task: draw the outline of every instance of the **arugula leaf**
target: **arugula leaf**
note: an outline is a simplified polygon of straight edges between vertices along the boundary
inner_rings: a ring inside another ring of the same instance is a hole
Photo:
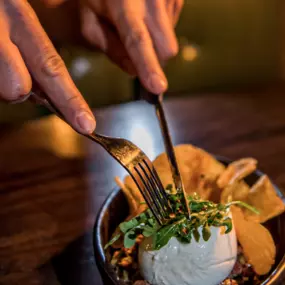
[[[139,220],[137,221],[141,223],[147,221],[148,219],[148,217],[147,212],[142,212],[139,216],[138,215],[136,219]]]
[[[143,236],[148,237],[149,237],[156,233],[157,232],[157,228],[156,227],[152,227],[148,225],[147,225],[143,227],[143,233],[142,231]]]
[[[167,226],[161,228],[156,234],[154,240],[154,250],[158,250],[167,244],[171,238],[175,235],[179,227],[180,226],[176,223],[177,224],[171,224]]]
[[[137,217],[134,218],[128,221],[121,223],[119,226],[120,229],[124,234],[131,229],[134,228],[139,225],[139,221],[138,221]]]
[[[155,219],[154,218],[150,218],[148,221],[148,222],[152,227],[156,227],[157,229],[158,225]]]
[[[131,230],[127,232],[124,237],[124,247],[126,248],[130,248],[134,246],[136,242],[136,234],[134,230]]]
[[[121,234],[118,234],[116,235],[105,245],[104,250],[105,250],[110,246],[116,242],[121,236]]]
[[[232,228],[232,219],[228,217],[225,219],[224,220],[222,224],[222,226],[226,226],[226,228],[227,228],[225,232],[226,234],[230,232],[231,232]]]
[[[140,215],[135,217],[128,221],[121,223],[119,226],[120,229],[124,234],[131,229],[132,229],[138,226],[143,223],[147,222],[149,218],[149,214],[147,210],[146,212],[141,213]]]
[[[188,197],[189,204],[191,211],[191,216],[189,220],[184,214],[185,210],[181,202],[184,194],[173,192],[173,185],[168,185],[166,191],[170,203],[172,207],[173,212],[167,224],[161,227],[155,219],[150,209],[145,210],[144,212],[128,221],[121,223],[119,227],[124,237],[124,246],[127,248],[131,247],[135,245],[137,236],[142,235],[145,237],[153,237],[153,249],[158,250],[167,244],[172,237],[176,237],[181,242],[190,243],[193,235],[197,243],[199,242],[202,235],[204,241],[208,241],[211,236],[211,226],[218,227],[226,226],[226,235],[233,229],[232,219],[228,216],[230,205],[237,205],[248,209],[255,213],[258,213],[257,209],[241,201],[234,201],[227,204],[216,204],[210,201],[203,200],[195,193],[191,196]],[[106,248],[120,238],[120,235],[116,235],[105,247]],[[202,229],[202,233],[199,232],[200,228]]]

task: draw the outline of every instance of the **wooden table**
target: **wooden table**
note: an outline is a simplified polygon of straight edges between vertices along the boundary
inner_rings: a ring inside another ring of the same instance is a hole
[[[0,284],[55,285],[102,285],[95,265],[92,248],[92,229],[96,214],[103,201],[115,186],[113,178],[116,174],[122,178],[126,173],[101,147],[78,135],[56,117],[51,117],[14,126],[8,125],[0,127]],[[213,153],[233,158],[252,156],[259,160],[261,169],[270,175],[279,186],[285,187],[285,98],[281,91],[270,89],[260,93],[203,95],[174,99],[166,103],[166,110],[175,144],[184,143],[192,143]],[[94,111],[98,124],[97,131],[104,134],[128,138],[142,148],[152,159],[163,150],[162,140],[152,107],[143,102],[136,102],[128,104]]]

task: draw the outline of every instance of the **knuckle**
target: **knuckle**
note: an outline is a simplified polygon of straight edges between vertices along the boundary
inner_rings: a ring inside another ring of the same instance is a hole
[[[149,43],[149,39],[147,33],[141,29],[133,29],[130,33],[126,38],[126,40],[125,44],[127,48],[127,49],[131,49],[135,47],[144,45]]]
[[[83,107],[84,103],[84,101],[82,97],[80,95],[79,91],[76,89],[67,96],[58,98],[57,102],[56,102],[58,107],[62,110],[74,110],[80,108],[78,107]],[[85,105],[84,107],[86,107]]]
[[[45,54],[44,58],[41,63],[41,71],[46,75],[50,77],[55,77],[61,75],[65,72],[65,65],[63,61],[59,55],[54,51],[49,51],[45,53],[43,54]]]
[[[78,94],[74,94],[72,95],[68,98],[66,100],[66,105],[70,106],[74,105],[72,106],[78,106],[82,105],[82,101],[79,95]]]

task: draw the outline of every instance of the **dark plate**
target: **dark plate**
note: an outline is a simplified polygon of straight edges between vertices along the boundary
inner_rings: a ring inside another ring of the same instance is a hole
[[[129,210],[127,201],[123,193],[120,189],[117,189],[112,192],[103,205],[98,215],[94,230],[94,252],[97,265],[101,274],[102,279],[105,285],[122,285],[117,279],[112,269],[106,261],[106,257],[103,248],[108,241],[118,225],[128,216]],[[273,236],[277,250],[276,263],[268,277],[264,281],[261,285],[278,285],[285,284],[285,214],[283,214],[269,221],[265,225],[270,231]],[[253,185],[263,173],[257,170],[251,175],[245,180],[249,185]],[[285,196],[277,186],[275,186],[276,191],[285,203]],[[217,159],[221,162],[226,165],[231,161],[227,159],[218,157]]]

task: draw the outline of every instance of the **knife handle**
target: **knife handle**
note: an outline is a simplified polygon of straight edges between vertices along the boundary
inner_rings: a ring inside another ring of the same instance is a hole
[[[144,89],[143,89],[141,97],[149,103],[153,105],[157,105],[161,103],[163,99],[163,94],[156,94],[149,92]]]

